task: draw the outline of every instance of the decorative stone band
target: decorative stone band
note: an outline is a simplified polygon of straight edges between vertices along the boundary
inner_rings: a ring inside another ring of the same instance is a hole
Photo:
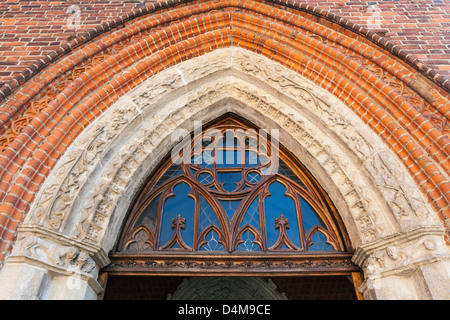
[[[338,275],[343,274],[348,275],[354,272],[360,272],[359,268],[351,262],[352,253],[332,254],[291,254],[287,253],[281,254],[250,254],[223,254],[219,253],[213,254],[179,253],[174,254],[157,252],[144,254],[111,254],[112,263],[103,269],[110,274],[131,275],[167,275],[188,276],[194,273],[201,275],[224,275],[237,274],[247,276],[273,276],[280,275],[284,276],[328,274]]]

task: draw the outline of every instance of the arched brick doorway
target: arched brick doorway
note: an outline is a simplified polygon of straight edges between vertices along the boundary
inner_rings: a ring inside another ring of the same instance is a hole
[[[425,109],[440,117],[447,114],[448,94],[443,84],[427,80],[417,63],[401,56],[399,48],[391,46],[377,36],[335,17],[299,4],[251,1],[243,2],[203,2],[182,1],[156,5],[152,10],[129,18],[129,27],[103,35],[101,40],[90,42],[47,68],[46,73],[21,87],[8,102],[7,110],[16,110],[13,117],[6,118],[1,165],[3,229],[2,256],[8,255],[2,274],[13,288],[20,270],[42,266],[65,276],[74,272],[91,286],[98,270],[108,263],[107,255],[116,237],[117,226],[123,217],[118,214],[125,204],[107,195],[122,194],[125,187],[139,188],[135,185],[120,185],[116,173],[127,175],[123,168],[151,155],[156,159],[171,146],[160,142],[168,134],[157,125],[181,126],[180,115],[192,120],[202,117],[188,110],[205,106],[211,121],[217,115],[214,110],[244,112],[259,125],[275,124],[286,133],[286,143],[292,143],[299,156],[312,159],[311,165],[320,183],[343,197],[336,202],[357,251],[354,261],[362,267],[370,279],[365,288],[367,297],[380,298],[398,294],[404,297],[441,297],[440,280],[428,287],[428,275],[433,274],[446,280],[447,248],[442,224],[448,213],[448,139],[442,126],[423,113]],[[165,101],[182,102],[181,97],[191,103],[190,108],[166,109],[167,121],[149,118],[154,100],[164,93],[171,93]],[[41,238],[41,248],[52,243],[76,253],[60,263],[48,257],[46,250],[36,256],[25,249],[38,243]],[[136,124],[145,118],[153,122],[152,141],[144,140],[145,130],[130,136],[130,123]],[[409,278],[395,293],[386,289],[395,282],[395,273],[408,274],[420,269],[420,280]],[[99,192],[84,199],[80,192],[81,181]],[[203,57],[210,57],[215,64],[194,65],[182,64]],[[142,151],[132,161],[124,148],[135,148],[141,142]],[[228,91],[209,92],[201,77]],[[245,107],[235,111],[226,104],[231,100]],[[147,164],[129,171],[134,175],[151,167]],[[126,46],[126,41],[138,35],[142,37],[137,43]],[[99,164],[116,164],[104,171],[97,171]],[[103,153],[106,149],[124,150],[121,154]],[[161,147],[156,153],[153,149],[153,142]],[[23,296],[12,289],[11,295]],[[76,170],[85,166],[92,170]]]

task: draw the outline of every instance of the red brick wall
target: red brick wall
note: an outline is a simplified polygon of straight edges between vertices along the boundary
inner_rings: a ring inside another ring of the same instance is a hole
[[[124,15],[135,9],[156,1],[146,1],[130,0],[126,1],[112,0],[82,1],[59,1],[37,0],[32,1],[0,0],[0,84],[7,82],[25,70],[31,65],[64,44],[75,36],[79,35],[87,30],[91,30],[102,23]],[[356,23],[378,29],[372,23],[380,22],[380,33],[396,44],[400,44],[407,53],[414,54],[430,67],[450,79],[450,0],[400,0],[370,1],[354,0],[350,1],[342,0],[307,0],[302,2],[317,7],[322,8]],[[81,28],[76,31],[67,27],[69,20],[73,14],[67,12],[71,5],[79,5],[81,16]]]

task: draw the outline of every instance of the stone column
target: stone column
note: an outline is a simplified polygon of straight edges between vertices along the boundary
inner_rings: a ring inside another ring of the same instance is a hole
[[[381,300],[450,300],[450,291],[448,281],[450,277],[450,251],[444,240],[444,228],[429,226],[419,228],[406,232],[399,233],[360,247],[356,250],[353,261],[363,269],[365,274],[365,281],[360,289],[365,299],[370,300],[374,299]]]
[[[17,242],[10,256],[8,256],[2,269],[0,275],[0,300],[77,300],[96,299],[102,288],[96,280],[100,269],[110,262],[103,250],[77,240],[68,238],[56,232],[37,226],[26,225],[19,228]]]

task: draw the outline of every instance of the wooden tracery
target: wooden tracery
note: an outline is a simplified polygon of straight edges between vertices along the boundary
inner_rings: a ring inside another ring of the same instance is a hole
[[[189,269],[216,273],[252,265],[263,258],[270,265],[293,270],[317,270],[324,267],[336,270],[358,270],[351,262],[351,249],[342,222],[328,197],[309,172],[286,150],[264,132],[255,128],[232,115],[227,115],[205,128],[200,135],[196,132],[179,144],[175,150],[155,171],[135,201],[130,211],[115,251],[111,256],[113,262],[107,269],[114,272],[124,271],[157,273],[164,269],[164,273]],[[243,256],[250,264],[242,265]],[[229,259],[224,265],[223,257]]]

